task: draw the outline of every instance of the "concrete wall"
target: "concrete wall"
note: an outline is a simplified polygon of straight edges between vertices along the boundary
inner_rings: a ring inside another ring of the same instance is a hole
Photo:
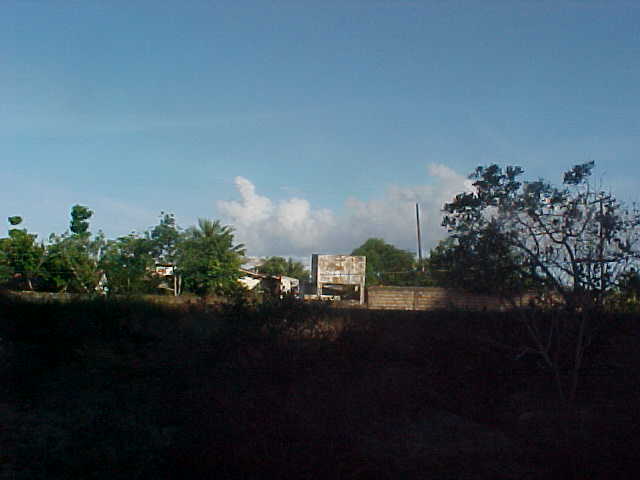
[[[434,287],[401,287],[373,286],[367,288],[368,299],[367,303],[370,309],[400,310],[433,310],[451,308],[474,310],[503,310],[509,306],[496,297],[486,295],[474,294],[457,290]]]
[[[364,285],[365,274],[366,270],[366,257],[362,256],[340,255],[326,255],[312,254],[312,279],[319,284],[356,285]]]
[[[328,255],[312,254],[312,279],[316,288],[316,294],[319,296],[323,295],[323,287],[326,285],[352,285],[357,286],[361,304],[364,303],[365,295],[364,295],[366,264],[366,256],[338,255]]]

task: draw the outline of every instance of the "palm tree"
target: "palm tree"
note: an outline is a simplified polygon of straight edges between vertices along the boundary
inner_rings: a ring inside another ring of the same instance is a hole
[[[234,230],[233,227],[226,225],[222,225],[220,221],[203,218],[198,218],[198,227],[192,227],[187,230],[188,237],[195,240],[216,240],[216,244],[226,250],[230,250],[241,255],[244,255],[244,245],[242,244],[233,245]]]
[[[178,268],[183,272],[187,285],[192,291],[204,293],[217,290],[222,291],[227,290],[233,286],[239,274],[239,270],[244,254],[244,245],[240,244],[234,245],[233,227],[222,225],[219,220],[212,220],[200,218],[197,225],[188,229],[185,233],[184,239],[180,244],[178,260]]]

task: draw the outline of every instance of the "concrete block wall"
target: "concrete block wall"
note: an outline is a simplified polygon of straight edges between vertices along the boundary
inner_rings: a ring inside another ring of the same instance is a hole
[[[486,295],[474,294],[458,290],[433,287],[399,287],[373,286],[367,288],[368,298],[368,308],[373,309],[396,310],[434,310],[452,308],[471,310],[502,310],[509,308],[507,304],[497,297]]]

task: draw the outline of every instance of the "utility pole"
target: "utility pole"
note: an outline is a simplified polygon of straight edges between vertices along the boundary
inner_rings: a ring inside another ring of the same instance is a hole
[[[420,204],[416,203],[416,211],[417,233],[418,255],[418,259],[421,271],[424,272],[424,266],[422,260],[421,237],[420,226],[420,222],[419,205]]]

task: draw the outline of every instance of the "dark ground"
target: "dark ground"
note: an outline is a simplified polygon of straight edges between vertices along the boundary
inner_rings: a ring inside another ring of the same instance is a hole
[[[544,479],[549,478],[634,478],[639,465],[640,333],[637,316],[608,314],[598,319],[599,333],[587,356],[575,405],[569,411],[561,407],[550,374],[533,354],[520,354],[528,338],[516,313],[426,312],[386,312],[332,309],[325,306],[288,302],[258,306],[162,305],[133,300],[103,301],[33,302],[0,296],[0,477],[9,479],[334,478]],[[544,323],[547,313],[538,312],[538,320]]]

